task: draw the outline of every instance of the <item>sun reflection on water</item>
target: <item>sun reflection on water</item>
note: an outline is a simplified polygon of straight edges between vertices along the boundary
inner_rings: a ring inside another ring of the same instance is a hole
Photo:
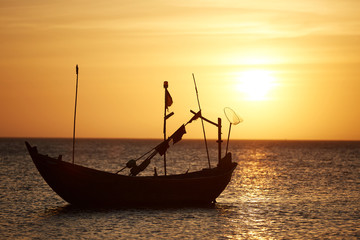
[[[269,215],[269,205],[273,207],[277,208],[277,196],[274,195],[273,190],[276,183],[276,178],[280,175],[277,171],[276,162],[276,154],[269,149],[261,148],[254,148],[249,150],[243,149],[236,157],[241,160],[238,169],[234,174],[232,183],[229,187],[235,189],[230,191],[238,193],[236,196],[231,196],[235,199],[231,199],[228,201],[236,201],[240,204],[237,209],[233,209],[236,221],[230,223],[234,230],[234,234],[226,237],[230,239],[273,239],[269,233],[269,227],[273,225],[274,219],[268,218],[265,216]]]

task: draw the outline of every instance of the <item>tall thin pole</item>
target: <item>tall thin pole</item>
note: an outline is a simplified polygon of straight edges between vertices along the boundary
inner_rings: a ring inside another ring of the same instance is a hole
[[[219,164],[221,160],[221,147],[222,143],[221,136],[222,121],[221,118],[218,118],[218,142],[217,140],[218,144],[218,160]]]
[[[168,87],[168,82],[166,81],[164,81],[164,85],[163,85],[165,90],[164,95],[165,96],[164,103],[164,126],[163,131],[164,137],[164,141],[166,141],[166,121],[167,117],[166,113],[167,107],[167,96],[166,92]],[[167,175],[166,166],[166,151],[163,156],[164,156],[164,172],[165,176]]]
[[[76,66],[76,85],[75,102],[74,117],[73,134],[73,144],[72,161],[73,165],[74,163],[75,147],[75,134],[76,118],[77,104],[77,100],[78,84],[78,71],[79,69],[77,64]]]
[[[204,138],[206,149],[208,161],[209,168],[211,168],[209,153],[208,148],[206,137],[206,135],[204,125],[202,117],[201,120],[202,126]],[[192,74],[193,78],[195,87],[196,95],[197,95],[197,99],[199,110],[200,112],[201,110],[201,109],[198,93],[195,77],[193,72]]]

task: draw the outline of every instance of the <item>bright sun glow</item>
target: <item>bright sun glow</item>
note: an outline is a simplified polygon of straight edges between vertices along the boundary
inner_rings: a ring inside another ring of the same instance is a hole
[[[269,96],[268,95],[270,91],[275,85],[275,79],[272,75],[270,71],[265,70],[261,69],[253,69],[241,72],[238,78],[238,83],[237,87],[239,91],[244,93],[247,100],[253,101],[257,101],[268,100]]]

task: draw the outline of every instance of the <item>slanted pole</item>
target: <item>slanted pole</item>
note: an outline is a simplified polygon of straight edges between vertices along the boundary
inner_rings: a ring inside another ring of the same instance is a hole
[[[78,65],[76,65],[76,85],[75,102],[74,117],[73,134],[73,145],[72,160],[73,165],[74,163],[75,147],[75,134],[76,118],[77,104],[77,100],[78,84]]]
[[[231,129],[232,123],[230,123],[228,135],[226,147],[226,151],[225,156],[227,154],[228,150],[229,141]]]
[[[209,168],[211,168],[209,153],[208,148],[206,136],[205,129],[203,121],[203,118],[201,118],[202,127],[203,131],[204,139],[206,150],[208,161]],[[193,72],[192,74],[193,79],[195,87],[195,88],[197,99],[199,110],[200,112],[201,110],[201,109],[198,93],[195,77]]]

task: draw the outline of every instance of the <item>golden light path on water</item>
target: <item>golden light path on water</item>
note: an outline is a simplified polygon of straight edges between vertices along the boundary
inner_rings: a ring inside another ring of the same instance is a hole
[[[269,237],[270,227],[274,220],[264,217],[269,210],[267,205],[270,203],[272,205],[277,205],[278,197],[271,193],[271,190],[275,188],[276,183],[275,182],[279,175],[274,165],[269,164],[267,160],[273,158],[275,154],[265,149],[259,148],[254,148],[241,152],[235,153],[235,158],[244,159],[244,161],[240,161],[237,171],[235,171],[231,185],[228,186],[229,192],[238,194],[226,195],[227,200],[221,196],[219,201],[229,202],[239,202],[240,204],[237,210],[225,207],[220,205],[221,212],[225,215],[234,214],[235,218],[225,223],[224,227],[229,228],[233,228],[234,232],[230,235],[225,236],[229,239],[244,239],[244,237],[251,239],[273,239]]]

